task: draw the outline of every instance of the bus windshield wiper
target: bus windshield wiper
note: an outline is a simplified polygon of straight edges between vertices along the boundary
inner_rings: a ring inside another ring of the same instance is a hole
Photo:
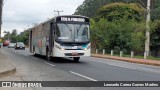
[[[69,25],[65,22],[64,23],[69,30],[70,31],[72,32],[72,30]]]
[[[72,36],[72,30],[69,25],[65,22],[64,23],[71,33],[71,38]]]

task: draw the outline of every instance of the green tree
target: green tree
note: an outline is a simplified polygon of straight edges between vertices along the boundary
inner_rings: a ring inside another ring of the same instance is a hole
[[[11,38],[11,42],[12,42],[16,43],[17,41],[17,36],[16,38],[17,34],[17,30],[15,28],[13,31],[12,29]]]
[[[152,20],[160,20],[160,0],[155,0],[154,7],[155,8],[151,10],[151,16]]]
[[[114,20],[118,20],[123,18],[128,19],[134,19],[138,21],[143,20],[144,16],[143,18],[144,14],[144,10],[142,6],[140,4],[136,3],[124,4],[126,3],[111,3],[113,4],[108,4],[104,6],[99,9],[98,8],[97,14],[97,18],[105,18],[110,21]]]
[[[89,17],[93,17],[96,16],[96,12],[100,7],[110,3],[122,2],[125,3],[140,3],[142,5],[145,4],[146,6],[146,0],[142,0],[142,2],[139,1],[141,0],[85,0],[82,5],[78,6],[78,7],[75,12],[74,14],[80,15],[84,15]],[[142,3],[143,1],[143,4]]]
[[[4,36],[4,40],[8,40],[9,39],[10,41],[10,36],[11,36],[10,32],[7,32],[5,31],[6,34]]]
[[[153,22],[152,25],[153,29],[152,29],[151,33],[150,37],[151,35],[150,41],[151,39],[151,46],[152,48],[156,48],[160,46],[160,20],[157,20]],[[153,26],[153,24],[154,24],[154,25]]]
[[[11,42],[15,43],[18,42],[22,42],[26,45],[28,45],[29,40],[28,36],[29,38],[29,31],[27,30],[25,30],[19,34],[17,34],[17,30],[16,29],[12,30],[12,31],[11,35],[9,32],[4,35],[4,39],[8,39],[8,34],[9,36],[9,37],[11,41]]]
[[[118,20],[115,20],[111,22],[106,20],[105,18],[101,18],[98,22],[96,22],[93,24],[91,24],[91,30],[92,34],[91,41],[97,45],[94,46],[96,46],[95,48],[103,49],[105,48],[109,50],[114,49],[123,50],[127,51],[128,50],[143,50],[144,45],[145,37],[144,37],[145,23],[138,23],[137,21],[133,20],[126,20],[122,19]],[[93,25],[95,26],[92,26]]]
[[[104,6],[100,8],[97,15],[98,15],[96,21],[95,21],[91,19],[91,30],[92,34],[91,41],[97,45],[93,45],[97,47],[94,48],[104,49],[105,48],[109,50],[113,49],[118,52],[121,50],[125,51],[125,52],[133,50],[137,51],[141,51],[144,49],[145,33],[144,34],[145,30],[146,26],[145,27],[145,22],[141,16],[141,18],[137,17],[142,15],[139,14],[143,14],[144,9],[138,4],[133,4],[135,3],[130,4],[120,3],[113,3]]]
[[[28,45],[29,41],[29,32],[30,31],[26,30],[20,33],[21,41],[25,43],[24,44]]]

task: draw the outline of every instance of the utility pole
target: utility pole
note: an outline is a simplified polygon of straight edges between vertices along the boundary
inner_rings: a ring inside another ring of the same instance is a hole
[[[2,10],[3,4],[3,0],[0,0],[0,49],[2,44],[1,31],[2,19]]]
[[[2,10],[3,4],[3,0],[0,0],[0,38],[1,36],[1,31],[2,19]]]
[[[62,12],[64,11],[62,10],[63,11],[56,10],[58,11],[55,10],[53,11],[58,13],[59,16],[61,11]]]
[[[149,27],[150,21],[150,12],[151,0],[147,0],[147,12],[146,25],[146,35],[145,48],[146,55],[149,56],[150,50],[150,25]]]

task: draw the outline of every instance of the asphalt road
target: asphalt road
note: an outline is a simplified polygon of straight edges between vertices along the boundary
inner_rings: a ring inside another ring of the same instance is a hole
[[[28,49],[24,50],[15,50],[12,48],[2,48],[3,53],[9,58],[10,58],[15,65],[16,65],[17,71],[14,75],[8,76],[1,78],[0,79],[2,81],[53,81],[160,81],[160,67],[146,65],[131,63],[125,62],[106,59],[103,59],[91,57],[85,57],[81,58],[79,62],[75,63],[72,59],[66,58],[57,58],[57,59],[53,61],[49,61],[45,60],[43,56],[35,57],[30,53]],[[92,87],[86,88],[82,88],[78,87],[80,88],[54,88],[55,89],[62,90],[60,89],[69,90],[87,90],[85,89],[96,90],[98,89],[103,90],[129,90],[127,89],[136,90],[151,90],[149,89],[155,90],[159,90],[160,88],[145,88],[147,87],[139,88],[135,87],[125,88],[112,88],[96,87],[98,88]],[[44,90],[41,88],[29,88],[26,90],[36,90],[34,89],[40,90]],[[53,90],[53,88],[46,88],[48,90]]]

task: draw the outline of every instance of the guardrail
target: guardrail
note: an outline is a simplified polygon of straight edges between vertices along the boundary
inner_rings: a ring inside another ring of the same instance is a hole
[[[102,50],[98,49],[94,49],[94,52],[93,53],[97,54],[101,54],[105,55],[105,54],[113,56],[126,57],[135,58],[148,59],[148,58],[151,59],[149,58],[154,59],[155,58],[157,61],[157,59],[160,60],[160,58],[158,58],[150,56],[147,56],[147,52],[141,52],[141,55],[135,55],[134,51],[130,51],[130,53],[127,53],[127,54],[122,51],[119,51],[119,53],[115,53],[114,50],[113,50],[108,51],[107,49],[107,53],[105,49],[100,49]]]

